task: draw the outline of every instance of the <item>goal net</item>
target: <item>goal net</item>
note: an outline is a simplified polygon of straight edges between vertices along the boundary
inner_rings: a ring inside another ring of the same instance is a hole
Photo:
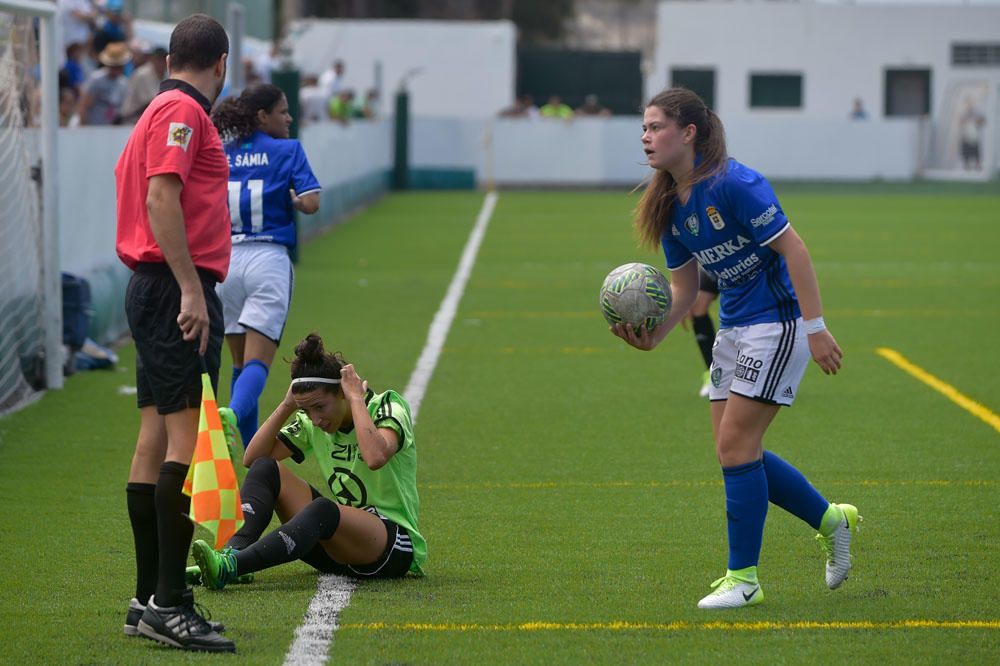
[[[42,140],[40,130],[43,116],[41,112],[43,92],[39,29],[45,10],[34,12],[18,3],[0,2],[0,415],[14,410],[32,400],[43,386],[61,386],[61,346],[54,352],[48,347],[56,334],[61,340],[61,331],[46,331],[46,324],[61,326],[61,318],[51,323],[46,313],[62,304],[49,302],[45,281],[54,277],[44,269],[48,256],[42,211]],[[46,368],[46,358],[55,358],[60,373],[58,381],[52,381],[52,368]],[[46,40],[53,38],[49,19]]]

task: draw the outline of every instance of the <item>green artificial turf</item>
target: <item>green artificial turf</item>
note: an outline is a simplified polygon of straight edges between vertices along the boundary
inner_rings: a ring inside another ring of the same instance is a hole
[[[710,433],[707,402],[696,397],[703,366],[691,333],[677,329],[652,353],[634,351],[609,333],[597,307],[597,290],[609,269],[631,260],[663,265],[662,256],[637,250],[629,222],[635,196],[611,192],[502,192],[420,413],[416,429],[422,530],[430,545],[425,578],[362,584],[354,593],[332,642],[330,663],[875,663],[993,663],[1000,648],[1000,584],[994,563],[1000,548],[1000,431],[875,353],[888,347],[990,412],[1000,411],[998,371],[1000,196],[979,192],[855,186],[845,189],[778,187],[784,208],[809,246],[821,283],[827,324],[845,351],[843,372],[832,378],[810,367],[793,408],[781,411],[764,444],[800,468],[829,500],[855,503],[864,517],[850,579],[834,593],[824,588],[822,556],[809,527],[772,506],[759,570],[766,602],[740,611],[709,614],[694,607],[726,564],[724,496]],[[10,663],[77,663],[234,662],[232,658],[181,654],[120,633],[135,574],[124,490],[138,419],[133,397],[118,390],[134,383],[134,351],[127,345],[115,371],[81,373],[37,403],[0,421],[0,642]],[[302,248],[291,317],[260,407],[262,419],[284,394],[293,344],[314,329],[377,389],[404,389],[483,200],[482,193],[417,193],[392,196]],[[316,588],[316,574],[300,563],[259,573],[254,584],[196,595],[228,627],[243,663],[280,664]],[[315,485],[322,486],[311,460],[301,468]],[[218,393],[228,397],[228,359]]]

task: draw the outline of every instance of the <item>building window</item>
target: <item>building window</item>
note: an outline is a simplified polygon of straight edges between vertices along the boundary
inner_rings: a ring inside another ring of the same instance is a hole
[[[671,68],[670,73],[671,87],[684,87],[698,94],[709,108],[715,110],[715,70],[711,68]]]
[[[931,104],[931,71],[927,69],[885,69],[885,100],[884,109],[886,117],[922,116],[930,114]]]
[[[952,48],[952,66],[982,66],[993,67],[1000,66],[1000,43],[953,43]]]
[[[750,108],[803,108],[803,76],[799,74],[750,74]]]

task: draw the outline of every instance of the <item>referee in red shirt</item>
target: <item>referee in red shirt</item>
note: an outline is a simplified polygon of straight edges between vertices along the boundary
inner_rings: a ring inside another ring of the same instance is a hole
[[[190,499],[181,492],[197,439],[203,363],[217,387],[223,331],[222,307],[213,287],[227,276],[231,251],[231,233],[227,199],[228,165],[219,137],[208,114],[224,83],[229,43],[224,27],[206,15],[193,15],[179,22],[171,34],[167,64],[171,75],[138,121],[115,168],[117,196],[117,254],[133,272],[126,293],[126,313],[136,348],[137,403],[142,417],[127,488],[127,505],[135,543],[137,570],[136,594],[129,604],[124,631],[129,637],[140,634],[171,646],[189,650],[235,652],[234,643],[220,635],[223,626],[206,621],[195,608],[192,591],[186,587],[184,573],[194,527],[188,517]]]

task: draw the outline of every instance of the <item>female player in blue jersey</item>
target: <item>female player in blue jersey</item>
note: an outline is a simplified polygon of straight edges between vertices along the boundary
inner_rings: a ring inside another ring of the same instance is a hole
[[[642,145],[654,174],[636,210],[636,227],[645,246],[662,246],[672,277],[673,309],[665,322],[651,331],[618,325],[611,331],[639,350],[652,350],[687,313],[699,290],[698,263],[717,277],[720,294],[720,327],[714,345],[710,391],[712,426],[725,486],[729,549],[727,574],[712,584],[714,591],[699,602],[700,609],[719,609],[755,605],[764,599],[756,573],[769,500],[817,529],[826,558],[826,585],[833,590],[841,585],[851,568],[850,542],[859,519],[855,506],[829,503],[795,467],[762,446],[764,434],[781,406],[791,405],[811,355],[826,374],[835,374],[841,367],[842,352],[824,323],[818,284],[807,248],[784,214],[770,185],[760,174],[727,156],[724,129],[718,117],[691,91],[673,87],[654,97],[644,111]]]
[[[293,273],[288,249],[296,244],[294,210],[310,215],[318,211],[320,187],[299,141],[289,138],[290,115],[287,101],[281,89],[268,83],[248,87],[239,97],[225,100],[211,115],[222,139],[230,168],[229,195],[233,248],[229,276],[217,288],[223,307],[226,340],[233,359],[230,407],[219,409],[229,437],[233,436],[233,421],[237,423],[244,445],[249,443],[258,426],[258,403],[286,321],[292,293]]]

